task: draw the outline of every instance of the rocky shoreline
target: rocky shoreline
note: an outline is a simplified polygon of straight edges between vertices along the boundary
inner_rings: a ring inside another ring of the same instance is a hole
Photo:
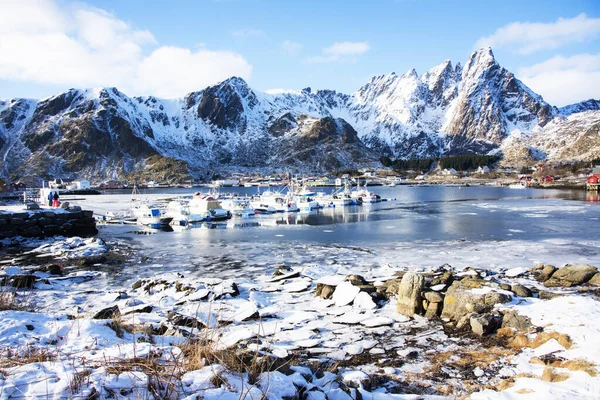
[[[595,267],[582,264],[557,267],[548,265],[492,271],[446,265],[422,271],[402,270],[384,276],[324,275],[306,265],[272,265],[257,279],[194,278],[181,271],[157,276],[145,271],[131,286],[102,290],[102,281],[110,275],[108,264],[145,265],[141,254],[132,254],[119,243],[107,244],[100,239],[56,239],[51,243],[36,242],[37,247],[4,256],[0,274],[4,304],[12,295],[13,305],[0,311],[0,349],[4,360],[0,366],[0,392],[4,396],[22,392],[32,397],[41,391],[99,399],[111,396],[179,398],[262,395],[272,398],[370,398],[375,395],[397,399],[404,395],[501,398],[504,393],[522,394],[525,387],[536,392],[560,390],[559,382],[598,384],[596,365],[600,355],[580,335],[595,333],[600,314],[600,275]],[[57,381],[48,386],[35,385],[31,377],[41,374]],[[57,383],[73,381],[84,372],[86,379],[76,387]],[[25,298],[30,306],[17,307]],[[587,319],[577,315],[594,311]],[[551,324],[539,322],[555,319]]]

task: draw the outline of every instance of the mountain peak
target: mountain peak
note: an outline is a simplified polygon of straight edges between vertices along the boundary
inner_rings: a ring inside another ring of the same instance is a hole
[[[491,47],[485,47],[472,52],[465,66],[465,70],[473,69],[479,66],[487,67],[497,64]]]
[[[220,83],[222,84],[220,85],[226,85],[242,87],[248,87],[248,85],[246,81],[242,78],[235,76],[233,76]]]
[[[412,68],[403,75],[403,78],[411,78],[415,79],[418,78],[418,74],[417,71],[413,68]]]

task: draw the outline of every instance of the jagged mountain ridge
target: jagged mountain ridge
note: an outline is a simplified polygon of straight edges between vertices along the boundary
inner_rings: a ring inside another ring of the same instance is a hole
[[[305,171],[325,171],[376,165],[380,155],[402,158],[419,158],[452,154],[504,152],[508,160],[511,154],[528,154],[532,157],[582,159],[597,153],[593,139],[598,130],[599,101],[591,100],[559,109],[550,105],[497,63],[490,48],[475,51],[463,66],[447,60],[419,76],[414,69],[400,76],[394,73],[374,77],[351,96],[328,90],[312,91],[308,89],[272,94],[253,91],[244,80],[235,77],[179,99],[168,100],[151,97],[129,97],[114,88],[91,90],[72,90],[41,101],[18,99],[0,102],[0,149],[3,155],[2,176],[84,176],[94,178],[112,178],[144,168],[146,158],[159,156],[181,160],[187,163],[193,176],[221,169],[259,169]],[[572,152],[554,150],[557,137],[569,137],[563,143],[580,143]],[[581,143],[593,143],[590,150]]]

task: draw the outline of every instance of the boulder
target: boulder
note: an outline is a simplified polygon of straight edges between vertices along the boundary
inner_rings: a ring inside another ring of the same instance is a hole
[[[422,311],[422,301],[423,299],[421,294],[423,290],[425,281],[422,274],[411,272],[407,272],[403,277],[398,289],[397,304],[397,312],[404,315],[411,317],[415,314],[420,314]]]
[[[497,330],[500,324],[500,320],[498,316],[490,313],[485,314],[471,317],[469,321],[472,331],[477,335],[482,336],[493,333]]]
[[[47,272],[52,275],[58,275],[62,276],[63,273],[62,266],[58,264],[49,264],[41,268],[41,270]]]
[[[510,289],[510,290],[518,296],[523,297],[531,297],[532,293],[530,289],[520,284],[513,284]]]
[[[207,326],[203,322],[193,317],[187,316],[173,312],[169,312],[167,315],[169,322],[176,326],[182,326],[192,328],[204,328]]]
[[[287,274],[293,271],[294,270],[290,267],[285,265],[281,265],[277,267],[273,273],[273,276],[279,276]]]
[[[332,298],[333,294],[335,291],[335,286],[321,283],[317,283],[316,290],[316,296],[320,297],[324,299],[328,299]]]
[[[16,226],[22,225],[26,223],[24,222],[27,221],[23,218],[18,218],[15,217],[11,218],[11,225]]]
[[[461,281],[455,281],[450,287],[446,293],[444,300],[444,304],[442,312],[442,317],[453,321],[457,321],[462,317],[471,312],[484,313],[492,309],[495,304],[508,302],[512,299],[509,295],[495,291],[490,288],[485,288],[489,290],[472,289],[462,285]]]
[[[442,303],[440,302],[434,302],[436,303],[429,302],[429,303],[426,309],[425,317],[429,319],[431,319],[435,318],[439,316],[442,310]]]
[[[120,316],[121,315],[119,307],[117,305],[113,305],[115,306],[108,307],[101,310],[96,313],[92,318],[93,319],[111,319],[116,316]]]
[[[547,291],[540,290],[538,293],[538,295],[539,299],[544,300],[550,300],[556,298],[565,296],[567,294],[562,293],[558,293]]]
[[[346,281],[350,282],[352,285],[359,286],[368,285],[368,282],[360,275],[351,274],[346,277]]]
[[[426,291],[424,294],[425,299],[430,303],[442,303],[444,299],[443,295],[437,292],[433,291]]]
[[[357,286],[359,288],[361,292],[365,292],[369,294],[374,293],[378,290],[377,289],[374,285],[368,284],[364,284],[366,285],[354,285]]]
[[[377,291],[378,293],[386,298],[390,298],[392,295],[396,295],[398,291],[398,289],[400,285],[401,279],[390,279],[392,280],[385,281],[382,286],[377,287]]]
[[[436,277],[434,277],[431,281],[431,282],[430,286],[434,286],[443,284],[446,285],[450,285],[454,280],[454,278],[451,272],[447,271]]]
[[[569,287],[579,285],[584,283],[591,279],[598,272],[597,268],[586,264],[578,264],[576,265],[567,265],[552,274],[551,278],[543,283],[545,287]]]
[[[34,203],[30,202],[26,204],[26,209],[29,210],[39,210],[40,208],[40,206],[36,203]]]
[[[536,279],[540,282],[544,282],[551,278],[554,273],[557,269],[555,266],[551,265],[543,265],[543,267],[537,273]]]
[[[511,310],[504,313],[502,320],[501,328],[513,328],[520,332],[526,332],[533,326],[529,317],[520,315],[514,310]]]
[[[596,273],[588,282],[588,284],[595,285],[596,285],[600,286],[600,273]]]

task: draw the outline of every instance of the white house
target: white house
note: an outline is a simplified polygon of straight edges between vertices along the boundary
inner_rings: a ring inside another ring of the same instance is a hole
[[[477,170],[477,173],[480,174],[488,173],[490,172],[490,168],[487,166],[479,166]]]
[[[90,181],[84,179],[82,180],[76,180],[71,183],[66,187],[70,190],[81,190],[90,189],[91,187]]]
[[[443,175],[456,175],[457,173],[457,171],[455,169],[451,168],[449,169],[444,169],[442,172]]]

